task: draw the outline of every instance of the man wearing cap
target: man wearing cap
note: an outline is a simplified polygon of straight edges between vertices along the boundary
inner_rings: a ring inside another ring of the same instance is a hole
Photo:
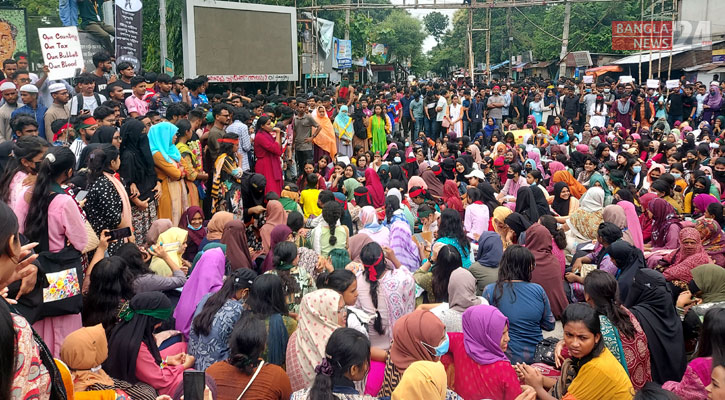
[[[45,115],[45,132],[53,132],[50,125],[55,121],[61,119],[69,119],[70,115],[66,105],[70,99],[70,95],[64,84],[60,83],[55,83],[50,85],[49,89],[53,102],[50,106]]]
[[[97,121],[90,115],[81,116],[82,121],[76,125],[76,129],[78,133],[78,137],[73,142],[70,146],[71,151],[73,152],[76,158],[76,163],[78,163],[83,150],[90,142],[98,127]]]
[[[12,117],[12,113],[17,109],[18,92],[14,83],[8,81],[0,84],[0,90],[4,103],[0,108],[0,142],[11,140],[12,136],[12,129],[10,125],[10,121]]]
[[[502,111],[505,104],[505,98],[500,95],[500,87],[497,85],[493,87],[493,95],[489,96],[487,101],[488,117],[490,118],[494,118],[495,124],[500,125],[502,116]]]
[[[20,114],[27,114],[33,117],[38,124],[38,136],[46,139],[45,125],[44,120],[47,109],[46,107],[38,102],[38,89],[35,85],[29,84],[25,84],[20,89],[20,97],[24,105],[16,109],[11,115],[13,117]]]

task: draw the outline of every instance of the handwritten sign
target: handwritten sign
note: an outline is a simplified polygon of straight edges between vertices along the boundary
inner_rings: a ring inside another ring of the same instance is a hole
[[[49,67],[49,79],[54,80],[74,77],[84,66],[83,57],[78,32],[76,27],[59,27],[55,28],[38,28],[38,35],[45,65]]]
[[[674,79],[672,80],[667,80],[666,83],[666,88],[669,89],[677,88],[680,86],[680,82],[678,79]]]
[[[594,77],[591,75],[586,75],[582,77],[582,82],[586,84],[590,84],[594,82],[593,79]]]
[[[632,83],[634,80],[635,79],[631,76],[620,76],[619,82],[623,84]]]
[[[660,81],[657,79],[647,79],[647,85],[646,83],[647,88],[652,88],[657,89],[659,86]]]

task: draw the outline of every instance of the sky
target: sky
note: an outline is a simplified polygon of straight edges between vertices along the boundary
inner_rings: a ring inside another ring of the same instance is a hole
[[[408,9],[410,14],[422,21],[423,17],[429,13],[436,10],[426,9]],[[433,48],[436,44],[435,40],[432,36],[428,36],[423,43],[423,51],[427,52]],[[449,17],[449,28],[452,29],[452,20],[455,9],[441,9],[436,11],[438,11]],[[443,2],[450,3],[462,3],[462,0],[435,0],[439,3]],[[419,4],[432,4],[434,0],[419,0]],[[391,0],[391,3],[396,4],[403,4],[404,0]],[[409,4],[415,0],[405,0]]]

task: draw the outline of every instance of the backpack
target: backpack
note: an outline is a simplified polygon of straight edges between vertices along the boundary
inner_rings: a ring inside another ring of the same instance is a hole
[[[76,95],[76,97],[78,105],[77,109],[77,113],[79,114],[82,109],[83,111],[84,101],[82,93],[80,93]],[[102,102],[98,93],[94,92],[93,95],[96,101],[97,106],[100,106]]]

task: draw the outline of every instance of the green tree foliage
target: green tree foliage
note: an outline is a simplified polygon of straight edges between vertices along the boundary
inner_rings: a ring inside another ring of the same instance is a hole
[[[435,38],[438,43],[440,43],[440,41],[447,28],[448,28],[449,20],[447,16],[437,11],[435,11],[428,14],[423,18],[423,22],[426,30],[429,34]]]

